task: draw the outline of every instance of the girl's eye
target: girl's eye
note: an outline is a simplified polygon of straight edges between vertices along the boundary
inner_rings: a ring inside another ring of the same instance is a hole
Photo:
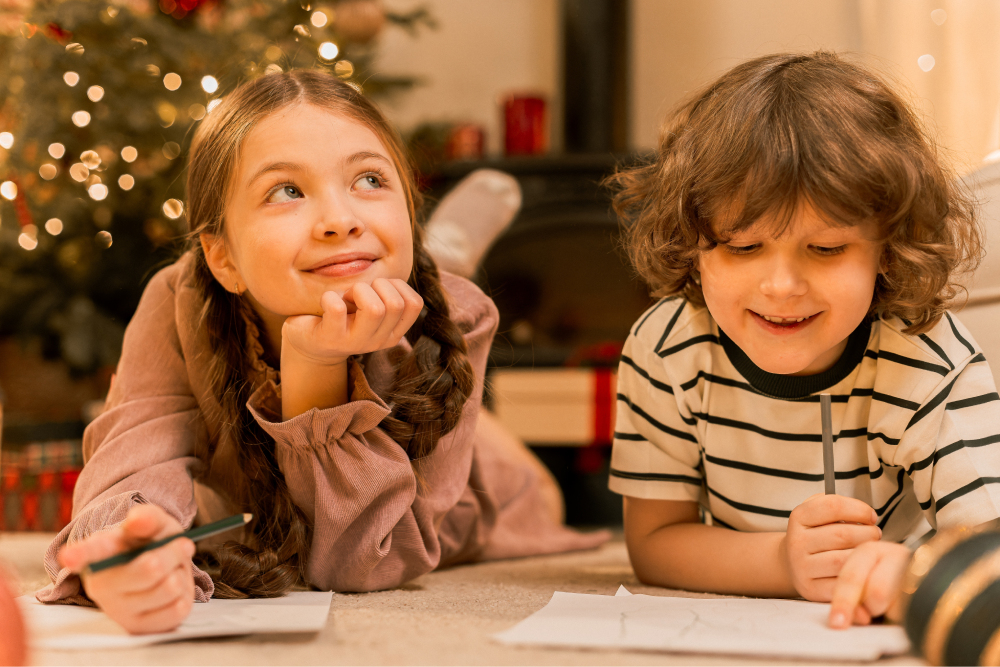
[[[284,185],[275,190],[267,199],[268,203],[280,203],[300,198],[303,196],[300,190],[295,185]]]
[[[841,245],[839,246],[829,247],[817,246],[813,246],[814,250],[821,255],[831,256],[839,254],[844,252],[846,248],[846,245]]]
[[[745,245],[738,245],[726,244],[723,246],[729,254],[740,255],[749,254],[760,247],[759,243],[755,244]]]
[[[356,183],[357,189],[370,190],[379,189],[383,187],[383,183],[381,177],[376,174],[366,174],[359,179]]]

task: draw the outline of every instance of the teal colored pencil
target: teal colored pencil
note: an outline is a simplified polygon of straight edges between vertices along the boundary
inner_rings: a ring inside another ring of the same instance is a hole
[[[85,570],[92,574],[113,567],[126,564],[144,553],[160,547],[178,538],[188,538],[195,542],[216,534],[245,525],[252,519],[252,514],[237,514],[201,527],[195,528],[158,540],[138,548],[89,564]]]

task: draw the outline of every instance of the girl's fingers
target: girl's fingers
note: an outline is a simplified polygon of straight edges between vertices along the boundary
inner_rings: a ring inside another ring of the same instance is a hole
[[[120,592],[127,595],[141,594],[154,590],[170,577],[179,568],[190,572],[192,558],[195,550],[193,541],[185,538],[181,538],[152,551],[143,554],[130,563],[121,567],[120,580]],[[107,570],[93,576],[99,576],[113,570]]]
[[[391,339],[392,334],[399,323],[405,309],[405,302],[396,285],[385,279],[376,279],[371,286],[380,299],[385,309],[385,313],[380,324],[372,336],[372,345],[381,348],[393,345],[398,342],[398,338]]]
[[[360,349],[367,346],[373,335],[380,325],[386,313],[386,309],[380,297],[371,286],[359,281],[352,286],[352,296],[357,306],[357,310],[353,316],[353,320],[350,325],[349,337],[353,348]]]
[[[185,566],[180,565],[171,570],[154,586],[140,592],[124,593],[122,602],[127,605],[132,613],[140,615],[155,611],[168,605],[179,598],[190,595],[193,599],[193,577],[190,564]]]
[[[178,522],[159,506],[150,504],[140,504],[131,508],[125,520],[121,525],[123,539],[126,547],[130,549],[140,546],[152,540],[159,539],[180,532],[182,528]]]
[[[389,336],[391,344],[397,344],[414,324],[422,311],[424,304],[423,298],[403,280],[394,279],[390,281],[396,288],[404,302],[404,308],[399,320]]]

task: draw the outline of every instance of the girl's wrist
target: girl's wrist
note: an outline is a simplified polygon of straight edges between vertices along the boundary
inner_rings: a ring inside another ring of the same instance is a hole
[[[317,360],[301,354],[290,345],[283,345],[280,359],[282,419],[286,421],[315,408],[325,409],[339,406],[347,403],[349,399],[348,386],[348,357]]]

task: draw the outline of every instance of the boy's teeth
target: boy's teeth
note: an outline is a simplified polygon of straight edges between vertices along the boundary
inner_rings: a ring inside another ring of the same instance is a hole
[[[807,317],[795,318],[783,318],[761,315],[764,319],[770,322],[782,324],[787,323],[796,323],[804,321]]]

